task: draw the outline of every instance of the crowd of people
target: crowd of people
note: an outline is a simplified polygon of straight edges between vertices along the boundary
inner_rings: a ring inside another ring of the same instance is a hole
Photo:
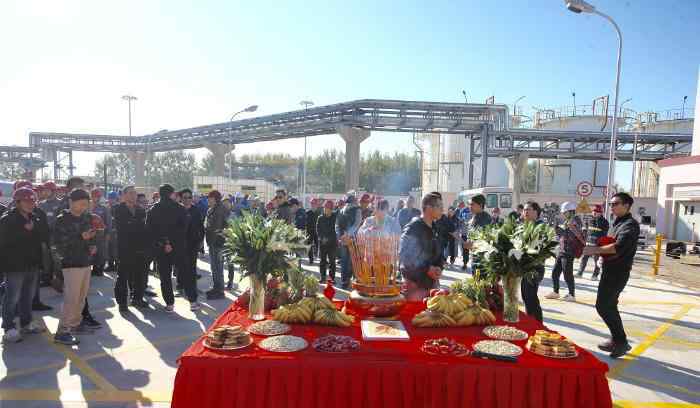
[[[152,308],[145,298],[157,295],[147,288],[150,266],[159,277],[165,312],[174,313],[175,296],[181,296],[189,301],[191,310],[198,311],[197,259],[207,245],[213,283],[205,296],[210,300],[225,298],[225,291],[236,288],[234,278],[235,267],[225,253],[222,232],[230,221],[247,211],[266,217],[277,217],[307,233],[309,248],[307,256],[310,264],[319,258],[320,282],[336,279],[336,263],[340,266],[340,287],[349,289],[353,272],[348,244],[359,234],[390,234],[400,236],[400,259],[405,295],[410,300],[421,300],[433,289],[438,288],[443,269],[456,261],[461,250],[462,270],[479,270],[479,258],[469,253],[474,243],[468,238],[473,230],[501,221],[500,212],[487,213],[485,196],[476,195],[445,210],[440,192],[427,193],[422,199],[418,209],[412,196],[391,209],[387,200],[366,193],[359,195],[351,191],[340,201],[313,199],[308,209],[284,190],[278,190],[272,200],[264,205],[258,198],[247,196],[225,196],[215,190],[197,198],[189,188],[177,191],[169,184],[163,184],[150,200],[133,186],[105,194],[101,189],[87,187],[82,179],[74,177],[61,189],[52,181],[36,186],[27,181],[16,181],[10,208],[0,207],[0,272],[2,276],[2,324],[5,342],[17,342],[24,336],[43,331],[43,326],[33,323],[31,311],[51,309],[41,302],[39,287],[47,284],[63,294],[63,304],[54,342],[69,345],[79,344],[77,335],[90,334],[102,325],[91,315],[87,297],[91,276],[116,271],[114,294],[120,313],[128,313],[129,307]],[[594,261],[593,279],[601,278],[596,309],[611,331],[612,339],[599,347],[615,357],[623,355],[629,348],[617,306],[617,300],[628,279],[636,249],[639,226],[629,212],[633,200],[627,193],[617,193],[609,203],[616,218],[611,230],[600,206],[593,207],[593,218],[584,225],[573,203],[562,203],[561,222],[555,227],[561,244],[552,271],[553,291],[546,298],[559,298],[559,279],[562,274],[569,290],[562,300],[575,301],[574,259],[582,257],[578,277],[582,275],[591,256]],[[542,322],[542,311],[537,292],[546,271],[543,263],[534,277],[522,281],[522,297],[528,314]],[[541,222],[542,210],[537,202],[527,201],[507,216],[518,222]],[[599,238],[610,234],[615,241],[602,246],[595,245]],[[228,283],[224,278],[225,266],[228,271]]]

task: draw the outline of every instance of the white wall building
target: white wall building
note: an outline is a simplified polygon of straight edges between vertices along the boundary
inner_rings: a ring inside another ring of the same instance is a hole
[[[700,124],[696,121],[694,125],[691,156],[662,160],[658,163],[660,170],[656,233],[665,234],[667,239],[696,242],[700,240]],[[698,85],[695,110],[695,118],[700,118],[700,69],[698,75]]]
[[[227,177],[209,176],[194,176],[194,188],[196,193],[205,194],[213,190],[217,190],[224,194],[234,194],[239,193],[243,195],[248,194],[252,196],[256,195],[265,201],[271,200],[274,196],[277,186],[273,183],[263,179],[231,179]]]

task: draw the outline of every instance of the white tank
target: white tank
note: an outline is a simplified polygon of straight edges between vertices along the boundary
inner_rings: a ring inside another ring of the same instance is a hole
[[[602,196],[602,188],[607,184],[608,170],[608,160],[541,159],[539,164],[540,172],[539,192],[550,194],[556,194],[575,195],[577,185],[584,181],[592,183],[594,187],[593,196]],[[612,124],[612,118],[600,115],[588,115],[584,114],[575,116],[543,115],[542,119],[536,120],[535,128],[545,130],[597,131],[609,131]],[[618,129],[625,126],[626,121],[618,119]]]

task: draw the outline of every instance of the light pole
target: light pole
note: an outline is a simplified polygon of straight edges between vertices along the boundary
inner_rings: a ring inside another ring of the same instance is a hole
[[[462,90],[462,94],[463,94],[465,100],[465,104],[468,104],[468,100],[466,91],[464,90]]]
[[[304,138],[304,153],[303,162],[302,185],[302,205],[305,205],[306,191],[306,178],[307,156],[307,135]],[[308,112],[308,107],[314,105],[314,102],[309,100],[301,100],[300,105],[304,106],[306,115]]]
[[[582,12],[596,14],[606,19],[612,24],[616,31],[618,38],[618,47],[614,105],[615,107],[613,115],[610,144],[610,149],[608,175],[605,203],[605,211],[606,215],[610,220],[611,216],[610,210],[609,197],[614,180],[615,164],[615,154],[617,138],[617,118],[620,76],[621,68],[622,38],[621,32],[615,21],[609,16],[599,11],[593,6],[583,0],[565,0],[566,7],[571,11],[578,14]]]
[[[122,99],[127,101],[128,103],[128,118],[129,132],[129,136],[132,136],[132,114],[131,105],[132,101],[134,101],[138,100],[138,98],[134,96],[130,95],[125,95],[121,97],[123,98]]]
[[[517,103],[521,100],[525,98],[527,96],[522,96],[515,100],[515,101],[513,105],[513,116],[516,116],[517,114]]]
[[[250,105],[244,109],[236,112],[232,115],[229,121],[230,123],[233,122],[237,115],[246,112],[248,113],[257,111],[259,105]],[[229,151],[229,177],[232,181],[233,161],[233,156]],[[229,132],[229,141],[228,145],[230,150],[233,140],[233,133],[232,128]]]
[[[681,115],[681,119],[684,119],[684,112],[686,103],[688,96],[684,96],[683,98],[682,109]]]

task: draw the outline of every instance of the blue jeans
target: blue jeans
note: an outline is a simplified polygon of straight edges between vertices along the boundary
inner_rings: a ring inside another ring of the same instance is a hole
[[[224,278],[223,273],[224,263],[222,254],[223,248],[219,247],[211,246],[209,247],[210,259],[210,264],[212,276],[213,284],[213,289],[217,291],[224,291]]]
[[[26,327],[32,320],[32,303],[38,283],[39,273],[38,267],[30,270],[21,272],[9,272],[5,274],[6,286],[5,296],[3,300],[2,321],[2,329],[7,330],[16,328],[14,320],[18,315],[20,319],[20,327]]]
[[[353,274],[352,265],[351,259],[348,247],[344,245],[340,245],[340,257],[341,275],[341,279],[343,284],[349,284],[351,280]]]

